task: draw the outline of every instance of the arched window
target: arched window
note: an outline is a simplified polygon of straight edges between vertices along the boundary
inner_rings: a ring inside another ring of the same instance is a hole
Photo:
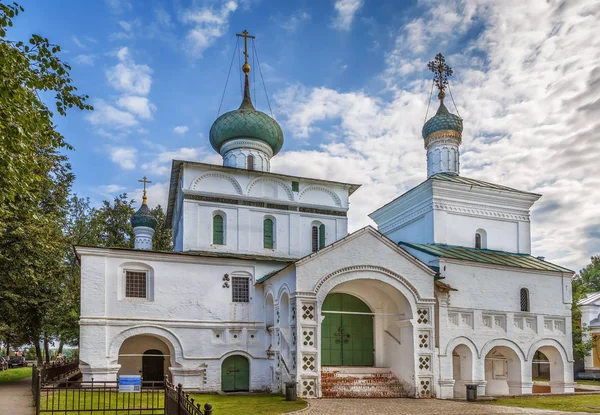
[[[263,244],[264,248],[270,249],[274,249],[274,224],[273,220],[269,218],[265,218],[263,224]]]
[[[247,158],[247,169],[250,170],[254,170],[254,156],[252,155],[248,155]]]
[[[530,311],[529,300],[529,294],[527,289],[523,287],[520,291],[520,301],[521,311],[524,312],[528,312]]]
[[[486,231],[482,229],[478,229],[475,234],[475,248],[478,249],[487,249],[487,235]]]
[[[321,249],[325,246],[325,224],[314,224],[312,227],[312,252],[316,252]]]
[[[218,245],[224,245],[224,218],[221,214],[217,214],[213,216],[213,244]]]

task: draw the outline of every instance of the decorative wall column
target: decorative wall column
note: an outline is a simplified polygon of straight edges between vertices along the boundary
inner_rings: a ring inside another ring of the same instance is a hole
[[[298,363],[297,378],[299,385],[299,396],[303,398],[315,398],[320,397],[320,381],[319,374],[320,362],[317,338],[318,338],[317,302],[315,293],[298,293],[296,298],[297,332]]]
[[[417,397],[428,398],[434,396],[434,374],[433,369],[435,340],[433,312],[433,304],[417,304],[417,312],[414,320],[416,324],[414,326],[415,333],[416,383],[417,388],[416,393]]]

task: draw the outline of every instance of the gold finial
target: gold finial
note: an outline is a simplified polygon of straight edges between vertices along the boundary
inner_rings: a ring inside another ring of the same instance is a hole
[[[143,182],[144,186],[143,193],[143,199],[142,204],[145,205],[147,204],[146,185],[148,183],[152,183],[152,182],[147,180],[146,176],[144,176],[142,180],[138,180],[138,182]]]
[[[444,56],[440,53],[438,53],[433,60],[428,63],[428,67],[434,74],[434,82],[439,90],[438,97],[442,103],[445,96],[445,89],[448,84],[448,79],[453,73],[452,69],[446,64]]]
[[[251,69],[249,64],[248,63],[248,59],[247,40],[248,38],[253,39],[256,37],[248,34],[247,30],[243,30],[242,34],[236,34],[236,36],[245,38],[244,39],[244,51],[243,53],[245,57],[245,62],[242,67],[243,72],[247,75],[245,76],[247,76]]]

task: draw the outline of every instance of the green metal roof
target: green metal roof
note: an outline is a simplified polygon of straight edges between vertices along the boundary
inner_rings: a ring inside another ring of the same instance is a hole
[[[156,229],[158,223],[156,218],[152,215],[150,209],[144,202],[139,210],[130,218],[130,222],[133,228],[140,227],[148,227],[154,229]]]
[[[270,279],[273,276],[287,267],[282,268],[277,270],[275,270],[265,275],[261,278],[256,281],[256,284],[261,284],[266,281]]]
[[[424,124],[422,131],[422,137],[425,138],[437,131],[450,130],[456,131],[460,134],[463,130],[463,121],[458,115],[451,114],[442,102],[435,115]]]
[[[404,242],[400,242],[401,246],[412,248],[433,256],[446,258],[498,265],[521,268],[535,270],[573,273],[573,271],[545,261],[528,254],[523,254],[492,250],[471,248],[465,247],[441,244],[420,244]]]
[[[438,180],[448,182],[473,186],[486,188],[495,190],[515,192],[526,194],[534,194],[536,193],[527,192],[512,188],[483,181],[475,179],[469,178],[455,174],[449,173],[438,173],[432,176],[427,180]]]

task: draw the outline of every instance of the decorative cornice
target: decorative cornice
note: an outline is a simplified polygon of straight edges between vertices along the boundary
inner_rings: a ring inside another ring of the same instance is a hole
[[[220,150],[220,154],[225,158],[226,153],[233,150],[241,148],[245,148],[257,150],[262,152],[266,154],[269,158],[273,156],[273,151],[269,145],[260,141],[248,139],[235,139],[224,143]]]
[[[440,130],[442,131],[437,131],[427,136],[424,141],[425,146],[426,150],[430,145],[436,141],[441,140],[451,140],[459,145],[461,144],[462,139],[462,135],[458,131],[450,130]]]
[[[195,179],[194,180],[189,189],[199,191],[198,184],[204,179],[210,177],[214,177],[224,179],[230,182],[234,187],[238,195],[243,195],[243,191],[238,181],[234,178],[228,175],[222,173],[216,172],[209,172],[203,174]]]
[[[314,190],[323,192],[327,194],[331,197],[334,202],[336,206],[341,207],[341,201],[339,197],[336,193],[331,190],[321,186],[309,186],[305,188],[304,188],[299,195],[298,201],[299,200],[301,200],[305,193],[309,191],[313,191]]]
[[[524,221],[528,222],[531,220],[529,215],[521,215],[513,213],[505,209],[497,208],[488,206],[484,206],[468,204],[457,204],[434,202],[433,205],[434,210],[448,211],[450,212],[473,216],[490,217],[500,219]]]
[[[272,183],[276,184],[278,186],[282,187],[285,191],[288,197],[289,201],[294,201],[293,193],[291,189],[287,184],[282,181],[270,178],[259,177],[252,180],[249,184],[247,188],[246,195],[251,196],[252,189],[256,184],[261,182]]]

